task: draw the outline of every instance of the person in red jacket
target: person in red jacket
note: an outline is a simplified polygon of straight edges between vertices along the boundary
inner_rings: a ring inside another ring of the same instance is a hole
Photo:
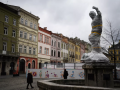
[[[30,89],[28,87],[30,83],[31,88],[35,88],[32,86],[33,81],[33,77],[31,73],[28,73],[27,80],[27,84],[28,82],[27,87],[26,89]]]

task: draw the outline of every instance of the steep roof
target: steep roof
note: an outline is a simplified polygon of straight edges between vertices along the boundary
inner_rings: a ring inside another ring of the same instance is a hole
[[[44,32],[51,35],[52,33],[52,32],[44,28],[40,27],[38,27],[40,31]]]
[[[0,3],[0,7],[2,7],[18,15],[18,11],[12,8],[5,4],[1,2]]]
[[[25,13],[38,20],[41,19],[37,16],[36,16],[33,14],[29,12],[24,9],[22,9],[22,8],[18,6],[10,5],[6,4],[8,7],[13,8],[13,9],[19,11],[17,12],[21,11]]]

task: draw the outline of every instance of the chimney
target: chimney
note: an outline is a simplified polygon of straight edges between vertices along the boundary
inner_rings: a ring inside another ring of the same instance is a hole
[[[44,27],[45,30],[47,30],[47,27]]]

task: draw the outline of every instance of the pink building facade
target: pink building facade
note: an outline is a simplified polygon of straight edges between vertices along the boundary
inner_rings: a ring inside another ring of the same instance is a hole
[[[53,63],[61,63],[61,40],[60,36],[57,35],[53,33],[51,35],[51,51],[50,62]]]

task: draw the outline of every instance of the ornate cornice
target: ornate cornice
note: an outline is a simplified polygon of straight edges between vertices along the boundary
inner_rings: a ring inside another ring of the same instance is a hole
[[[26,31],[29,32],[36,34],[37,34],[37,32],[28,30],[27,28],[23,27],[19,27],[19,31],[21,29]]]

